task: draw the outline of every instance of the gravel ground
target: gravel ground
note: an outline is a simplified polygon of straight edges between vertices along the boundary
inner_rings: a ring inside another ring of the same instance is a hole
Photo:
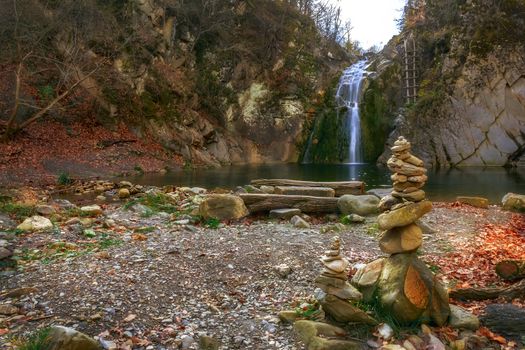
[[[20,308],[18,314],[0,317],[0,329],[8,329],[8,333],[0,337],[3,349],[13,349],[13,339],[41,327],[52,324],[66,325],[91,335],[98,335],[109,348],[116,344],[122,349],[197,349],[199,337],[210,336],[220,341],[222,349],[303,349],[295,340],[291,326],[279,323],[277,313],[306,298],[314,292],[313,280],[320,269],[318,259],[335,233],[341,237],[344,255],[353,263],[368,261],[382,254],[377,247],[377,227],[373,216],[364,223],[346,227],[340,232],[319,233],[322,229],[335,224],[313,217],[311,229],[298,229],[286,222],[259,220],[236,223],[216,229],[185,225],[176,225],[167,214],[162,213],[146,218],[115,205],[105,210],[105,217],[95,222],[95,227],[102,229],[103,220],[115,220],[116,226],[105,231],[108,238],[107,245],[84,251],[85,237],[78,233],[78,226],[70,225],[53,234],[32,234],[17,237],[17,247],[28,256],[35,249],[42,251],[52,242],[75,242],[68,257],[67,251],[51,259],[36,258],[21,264],[21,271],[14,276],[0,277],[0,293],[22,287],[35,287],[35,292],[17,299],[8,298],[0,303],[11,303]],[[496,207],[486,210],[463,206],[455,207],[437,202],[434,209],[424,220],[436,232],[424,234],[423,256],[450,252],[457,241],[473,239],[479,226],[486,223],[504,223],[510,216]],[[286,264],[292,271],[288,274],[278,272],[276,265]]]

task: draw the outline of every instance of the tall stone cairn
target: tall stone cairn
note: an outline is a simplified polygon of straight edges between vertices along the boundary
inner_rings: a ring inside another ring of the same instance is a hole
[[[351,282],[362,292],[365,302],[370,301],[377,296],[382,308],[393,316],[400,324],[431,323],[441,326],[446,323],[450,313],[447,292],[426,265],[416,256],[416,251],[422,244],[422,231],[417,222],[422,216],[431,211],[432,203],[425,199],[425,193],[422,189],[427,179],[426,170],[422,161],[410,153],[411,145],[404,137],[399,137],[392,148],[392,157],[388,160],[387,165],[392,172],[393,190],[391,194],[389,210],[383,208],[384,213],[378,217],[379,228],[383,231],[379,241],[380,250],[390,256],[376,260],[370,263],[355,275]]]

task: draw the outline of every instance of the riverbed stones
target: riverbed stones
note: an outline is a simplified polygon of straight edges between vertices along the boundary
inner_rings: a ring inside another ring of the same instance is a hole
[[[211,194],[206,196],[204,200],[200,203],[199,210],[200,215],[205,218],[215,218],[221,220],[236,220],[247,216],[249,213],[242,199],[237,196],[229,194]]]
[[[377,196],[373,195],[344,195],[337,200],[337,205],[342,214],[346,215],[351,214],[357,214],[362,216],[366,216],[376,214],[378,210],[378,205],[380,200]]]
[[[17,227],[18,230],[27,231],[45,231],[50,230],[54,227],[52,223],[49,219],[42,216],[40,216],[36,215],[31,217],[27,218],[19,225]]]

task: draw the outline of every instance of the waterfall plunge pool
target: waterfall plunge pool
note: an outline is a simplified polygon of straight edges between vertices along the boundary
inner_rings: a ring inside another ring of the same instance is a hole
[[[129,177],[125,179],[139,184],[161,186],[165,185],[186,186],[197,186],[212,189],[217,187],[230,189],[250,183],[252,179],[269,178],[284,178],[314,181],[335,181],[360,180],[366,182],[366,189],[385,187],[391,187],[390,173],[386,167],[379,167],[374,164],[266,164],[264,165],[237,165],[218,168],[173,171],[166,174],[147,174]],[[500,203],[502,197],[508,192],[525,193],[525,168],[477,167],[460,168],[437,170],[429,170],[429,179],[424,188],[429,199],[436,201],[454,201],[457,195],[486,197],[493,204]]]

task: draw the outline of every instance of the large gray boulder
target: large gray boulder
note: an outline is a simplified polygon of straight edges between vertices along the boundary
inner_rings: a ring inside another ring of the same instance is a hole
[[[353,214],[357,214],[362,216],[366,216],[378,213],[379,198],[374,195],[362,195],[358,196],[354,195],[344,195],[338,199],[337,205],[339,209],[344,215]]]

